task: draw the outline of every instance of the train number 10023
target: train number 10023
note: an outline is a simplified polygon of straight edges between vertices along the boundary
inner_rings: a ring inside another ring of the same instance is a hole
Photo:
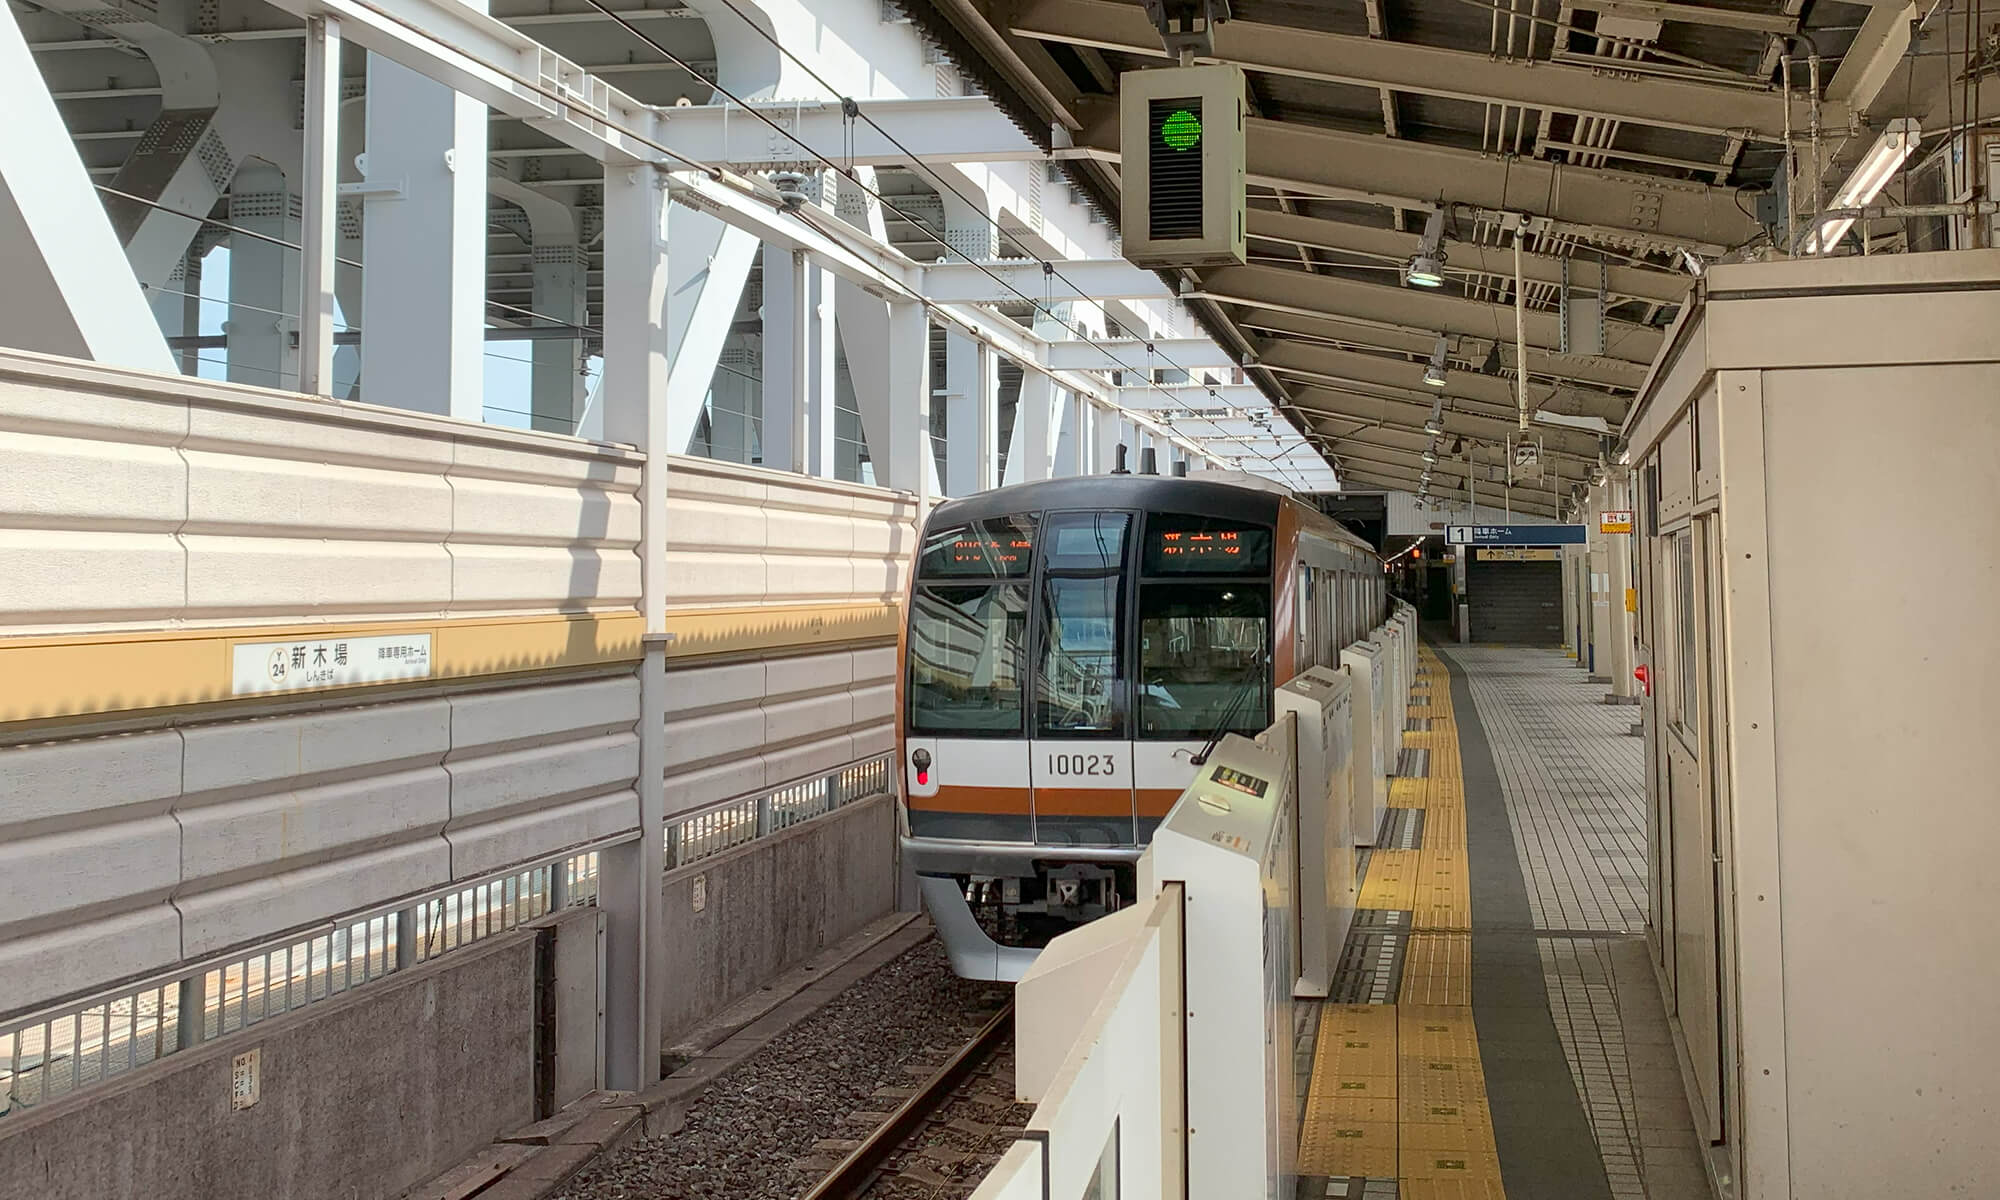
[[[1051,753],[1048,757],[1048,770],[1051,775],[1072,776],[1114,776],[1118,774],[1116,757],[1109,754],[1075,754]]]

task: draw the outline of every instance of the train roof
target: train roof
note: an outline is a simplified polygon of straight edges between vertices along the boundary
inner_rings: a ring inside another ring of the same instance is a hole
[[[939,504],[930,514],[929,527],[995,518],[1015,513],[1057,510],[1125,509],[1190,512],[1238,520],[1275,524],[1280,508],[1291,504],[1304,526],[1375,554],[1373,547],[1315,507],[1298,501],[1289,490],[1243,472],[1211,471],[1183,477],[1145,474],[1079,476],[1015,484]]]

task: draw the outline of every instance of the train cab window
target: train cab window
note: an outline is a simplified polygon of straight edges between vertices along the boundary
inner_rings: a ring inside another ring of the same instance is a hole
[[[1124,548],[1131,515],[1122,513],[1080,512],[1050,514],[1045,524],[1043,575],[1040,612],[1041,668],[1037,682],[1036,725],[1040,737],[1124,736],[1126,701],[1124,666]]]
[[[1271,596],[1268,584],[1247,582],[1203,583],[1151,583],[1142,588],[1140,608],[1140,665],[1138,687],[1138,737],[1151,739],[1206,738],[1228,721],[1226,730],[1252,737],[1269,723],[1270,661],[1268,646]]]
[[[1027,625],[1028,589],[1024,584],[974,585],[919,585],[914,595],[908,645],[909,728],[913,732],[932,735],[1017,737],[1021,735],[1022,693]]]

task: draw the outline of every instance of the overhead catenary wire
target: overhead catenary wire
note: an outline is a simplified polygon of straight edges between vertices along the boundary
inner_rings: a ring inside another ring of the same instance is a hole
[[[1041,312],[1047,312],[1046,305],[930,229],[875,188],[865,185],[849,170],[728,89],[701,76],[691,64],[616,11],[595,0],[583,1],[694,79],[708,86],[830,169],[841,174],[874,201],[913,227],[918,233],[975,268],[999,286]],[[1154,370],[1164,369],[1194,374],[1154,347],[1148,338],[1149,355],[1160,360],[1160,365],[1143,368],[1130,364],[1095,339],[1080,334],[1077,339],[1102,353],[1122,371],[1145,374],[1146,383],[1192,414],[1198,411],[1151,377]],[[913,152],[857,104],[843,98],[843,113],[852,113],[883,135],[912,165],[922,169],[1003,236],[1010,236],[979,204],[975,204],[919,162]],[[839,96],[841,91],[728,0],[720,0],[747,25],[795,63],[831,95]],[[1289,467],[1250,442],[1245,447],[1281,474],[1291,474]],[[1084,291],[1046,260],[1036,258],[1039,265],[1081,295]],[[1206,385],[1219,402],[1212,385]]]

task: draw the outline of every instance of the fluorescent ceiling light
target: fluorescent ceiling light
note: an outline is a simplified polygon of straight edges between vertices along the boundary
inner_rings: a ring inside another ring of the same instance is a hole
[[[1607,435],[1612,432],[1607,422],[1602,417],[1562,414],[1547,410],[1538,410],[1534,415],[1534,421],[1540,424],[1577,429],[1602,435]]]
[[[1438,456],[1434,449],[1427,448],[1422,454],[1422,460],[1428,464],[1435,464],[1438,460]]]
[[[1829,207],[1835,210],[1863,208],[1874,200],[1921,142],[1920,122],[1913,118],[1900,118],[1890,122],[1836,194]],[[1856,221],[1850,216],[1826,221],[1810,233],[1801,249],[1801,254],[1818,254],[1839,243]]]
[[[1437,417],[1433,416],[1427,420],[1423,428],[1426,433],[1436,437],[1444,434],[1444,427],[1442,421]]]
[[[1432,212],[1427,219],[1419,249],[1406,266],[1404,276],[1407,283],[1428,288],[1439,288],[1444,281],[1443,266],[1445,257],[1442,246],[1444,213],[1441,208]]]

